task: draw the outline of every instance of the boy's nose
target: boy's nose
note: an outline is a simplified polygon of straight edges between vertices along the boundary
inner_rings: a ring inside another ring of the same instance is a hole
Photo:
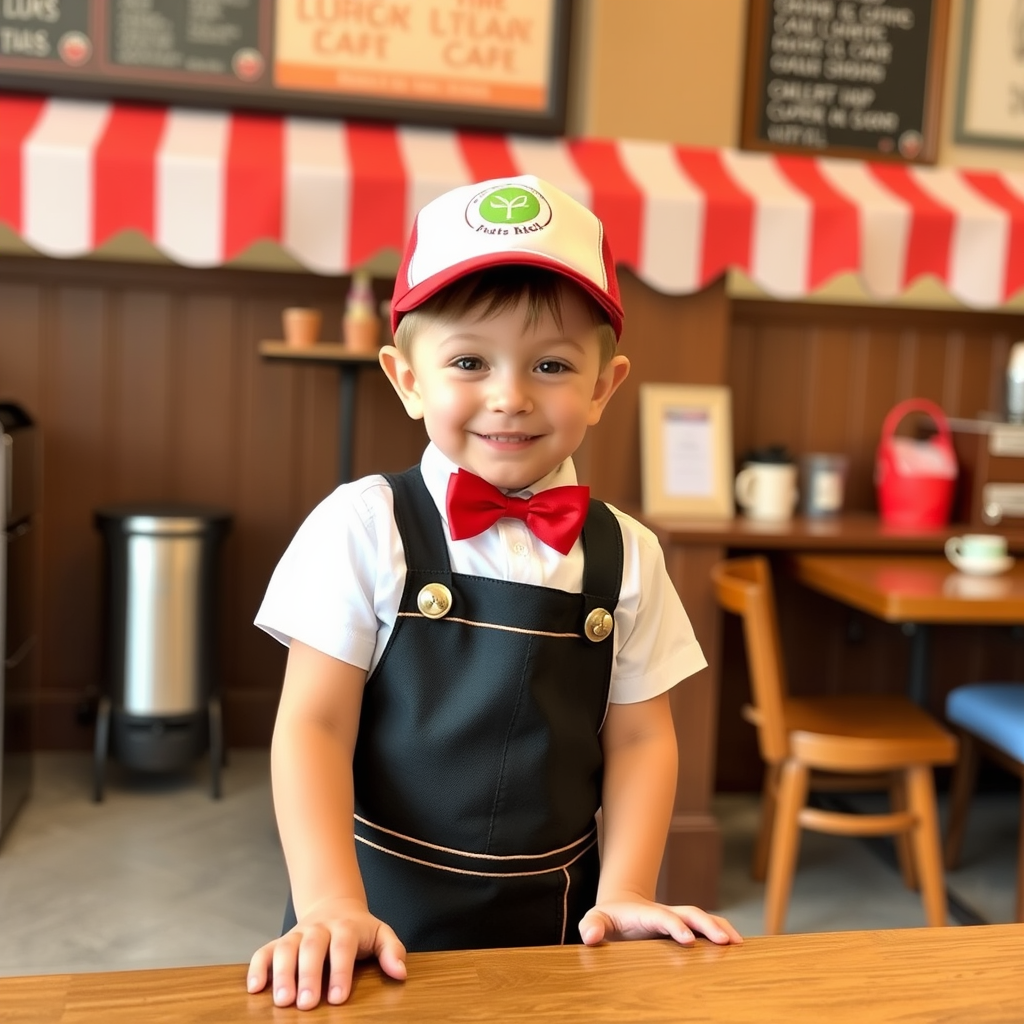
[[[533,405],[528,386],[519,376],[509,374],[495,378],[488,396],[488,406],[490,410],[510,414],[520,414],[531,411]]]

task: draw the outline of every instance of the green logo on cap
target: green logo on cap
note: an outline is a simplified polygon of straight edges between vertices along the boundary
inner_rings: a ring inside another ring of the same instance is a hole
[[[487,194],[478,208],[479,215],[491,224],[522,224],[537,218],[541,212],[541,206],[537,195],[531,191],[515,186],[505,186]]]

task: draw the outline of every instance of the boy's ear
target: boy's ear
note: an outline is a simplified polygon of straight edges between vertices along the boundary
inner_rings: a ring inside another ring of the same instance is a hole
[[[392,345],[382,346],[379,352],[379,363],[401,400],[408,415],[413,419],[423,419],[423,405],[414,371],[410,363],[397,347]]]
[[[608,363],[599,375],[591,402],[587,423],[592,426],[598,423],[609,400],[628,375],[630,370],[630,364],[628,358],[622,355],[616,355]]]

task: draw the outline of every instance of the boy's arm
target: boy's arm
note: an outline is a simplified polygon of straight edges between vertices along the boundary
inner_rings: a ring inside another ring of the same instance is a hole
[[[384,971],[394,978],[405,978],[404,949],[389,926],[370,915],[356,857],[353,824],[352,758],[357,734],[365,671],[293,640],[290,649],[271,751],[274,803],[298,923],[292,931],[256,951],[249,969],[249,992],[264,989],[271,966],[275,1003],[307,1009],[319,1003],[323,964],[329,955],[331,968],[327,989],[329,1003],[342,1003],[349,994],[354,960],[376,954]]]
[[[603,837],[601,869],[597,902],[580,923],[580,933],[587,945],[614,938],[645,938],[668,935],[683,944],[694,941],[693,929],[720,944],[743,941],[726,920],[690,906],[669,907],[654,902],[655,888],[672,815],[676,781],[678,754],[668,692],[634,704],[610,704],[601,735],[605,760],[602,808]]]

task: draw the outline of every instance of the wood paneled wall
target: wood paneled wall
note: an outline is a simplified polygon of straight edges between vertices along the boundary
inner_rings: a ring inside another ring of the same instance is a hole
[[[780,442],[796,455],[816,451],[846,452],[851,459],[846,507],[866,511],[874,508],[873,465],[881,424],[888,410],[905,397],[926,397],[938,403],[950,416],[973,417],[983,410],[1002,410],[1008,346],[1024,334],[1024,317],[999,314],[744,301],[732,302],[728,379],[733,399],[734,444],[738,457],[753,448]]]
[[[266,361],[256,353],[259,339],[279,336],[282,308],[307,303],[324,309],[326,340],[338,339],[346,282],[301,275],[19,258],[0,259],[0,399],[21,402],[40,424],[45,447],[36,611],[41,639],[37,741],[42,748],[88,747],[93,732],[81,713],[100,686],[101,546],[91,520],[95,507],[119,501],[186,500],[226,506],[235,519],[223,552],[220,629],[228,738],[231,744],[265,744],[270,736],[285,652],[250,624],[276,560],[306,513],[336,484],[339,375],[333,368]],[[645,381],[727,384],[732,388],[736,452],[777,441],[794,451],[843,450],[852,455],[848,507],[873,508],[872,466],[881,418],[897,399],[921,393],[961,416],[1000,406],[1007,349],[1024,331],[1024,319],[1000,315],[729,301],[721,284],[689,297],[660,296],[624,271],[621,283],[627,318],[622,344],[634,370],[577,457],[581,477],[606,499],[630,507],[639,506],[639,386]],[[852,621],[832,604],[784,583],[783,626],[796,690],[902,686],[907,643],[899,630],[868,620]],[[425,439],[420,424],[407,420],[383,375],[371,367],[361,374],[356,415],[355,473],[401,469],[417,460]],[[724,625],[717,782],[723,788],[751,788],[761,772],[751,732],[737,714],[747,690],[741,642],[728,621]],[[1021,644],[1012,631],[936,631],[936,707],[950,685],[983,675],[1022,674]],[[713,722],[714,711],[697,685],[679,694],[678,718]],[[705,615],[699,579],[685,599],[698,622]]]
[[[640,449],[640,385],[645,382],[684,382],[694,384],[722,384],[725,379],[729,331],[729,305],[722,282],[692,296],[672,297],[655,292],[626,270],[619,271],[621,296],[626,316],[619,350],[631,360],[630,374],[615,395],[597,426],[591,429],[575,460],[580,479],[590,485],[595,495],[615,504],[638,508],[641,502]]]

